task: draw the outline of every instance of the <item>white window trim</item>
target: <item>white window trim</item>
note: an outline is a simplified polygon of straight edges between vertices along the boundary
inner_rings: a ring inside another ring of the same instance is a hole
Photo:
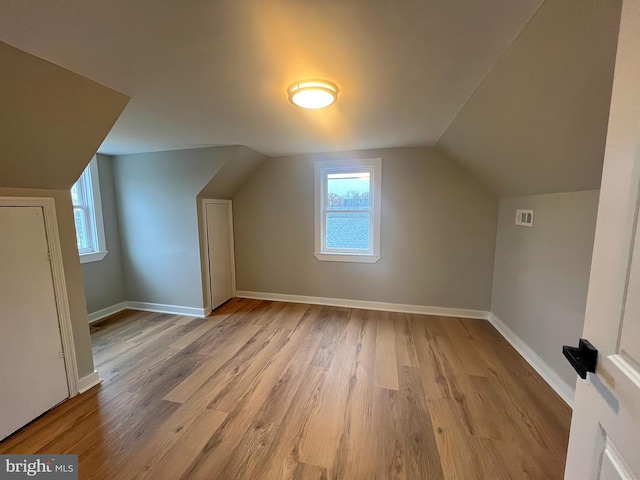
[[[91,217],[93,222],[92,227],[92,232],[95,236],[95,240],[97,251],[85,253],[79,253],[81,264],[95,262],[103,260],[107,254],[104,226],[98,169],[97,161],[97,157],[94,156],[85,170],[88,171],[88,180],[91,193],[89,200],[92,204],[88,207],[92,210],[93,215]],[[83,170],[83,175],[86,173]]]
[[[381,180],[382,158],[333,161],[315,161],[315,246],[314,255],[321,261],[364,263],[375,263],[381,258],[380,251],[380,221],[381,199]],[[372,251],[368,253],[361,253],[349,252],[341,253],[333,251],[327,251],[324,247],[324,220],[326,179],[327,173],[345,172],[362,170],[363,168],[370,171],[372,176],[372,189],[370,193],[372,224],[371,234],[372,238]]]

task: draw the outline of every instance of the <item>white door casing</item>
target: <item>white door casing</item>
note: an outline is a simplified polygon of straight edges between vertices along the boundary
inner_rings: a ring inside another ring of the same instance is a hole
[[[569,480],[603,479],[640,479],[640,226],[638,220],[640,198],[640,0],[623,0],[622,12],[602,182],[583,337],[591,342],[598,350],[598,364],[595,374],[589,374],[586,381],[578,380],[576,391],[565,477]]]
[[[65,357],[65,365],[67,376],[67,381],[70,397],[77,395],[79,387],[79,379],[69,303],[66,284],[55,203],[54,198],[40,197],[0,197],[0,206],[15,207],[41,207],[44,215],[44,220],[49,250],[50,260],[60,331]]]
[[[55,210],[51,199],[32,199],[0,197],[0,264],[3,270],[0,275],[0,382],[2,386],[0,394],[0,440],[54,406],[77,392],[77,374],[65,287],[60,285],[60,271],[53,271],[62,268],[56,226],[50,226],[55,220]],[[68,323],[61,317],[61,312],[66,309]],[[64,301],[59,298],[60,294],[66,295]]]
[[[230,200],[218,200],[206,199],[202,202],[205,224],[207,255],[206,265],[209,307],[213,310],[234,296],[236,292],[234,250],[232,204]]]

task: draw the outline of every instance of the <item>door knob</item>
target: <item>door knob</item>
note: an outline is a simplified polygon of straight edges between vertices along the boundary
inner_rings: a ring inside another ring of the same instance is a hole
[[[587,372],[595,372],[596,368],[598,352],[591,343],[584,339],[580,339],[578,347],[563,346],[563,354],[582,379],[586,379]]]

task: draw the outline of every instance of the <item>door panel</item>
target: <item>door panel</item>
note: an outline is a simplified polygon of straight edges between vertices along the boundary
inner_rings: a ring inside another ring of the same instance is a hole
[[[607,438],[605,445],[601,468],[599,474],[599,478],[602,480],[633,480],[634,478],[633,474],[630,469],[613,443]]]
[[[62,347],[43,212],[42,207],[0,207],[0,413],[0,440],[67,398],[69,394],[64,359],[61,355]]]
[[[620,341],[620,354],[635,365],[636,367],[640,365],[640,236],[636,230],[628,285],[622,325],[622,331]]]
[[[572,480],[599,479],[636,479],[640,477],[640,369],[640,232],[638,228],[638,215],[640,175],[640,83],[640,0],[623,0],[617,53],[596,232],[583,336],[599,350],[596,372],[577,384],[565,477]]]
[[[215,309],[235,295],[235,268],[233,256],[231,201],[208,201],[205,203],[207,230],[208,257],[210,277],[211,308]]]

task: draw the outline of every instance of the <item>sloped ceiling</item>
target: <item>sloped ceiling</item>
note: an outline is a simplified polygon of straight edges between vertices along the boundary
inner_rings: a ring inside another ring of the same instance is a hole
[[[539,6],[542,0],[209,0],[180,2],[173,0],[73,0],[45,2],[13,1],[0,1],[0,39],[133,97],[99,151],[103,154],[124,154],[219,145],[245,145],[268,155],[434,144],[484,77]],[[316,76],[338,83],[341,94],[337,104],[323,111],[306,111],[289,104],[285,90],[293,81]]]
[[[53,64],[33,56],[0,41],[0,187],[56,189],[69,189],[80,175],[127,104],[128,97]]]
[[[64,2],[1,2],[0,7],[0,39],[133,97],[99,150],[111,154],[159,151],[215,145],[247,145],[267,156],[415,145],[434,145],[471,171],[501,197],[599,188],[604,149],[621,0],[545,0],[512,0],[403,1],[235,0],[184,2],[157,0],[94,2],[71,0]],[[127,98],[70,72],[2,45],[1,94],[0,185],[40,188],[69,188],[115,119]],[[288,104],[284,91],[290,82],[304,77],[324,77],[337,82],[342,90],[339,103],[323,111],[305,111]],[[216,180],[210,188],[219,189],[221,180]]]
[[[604,154],[621,3],[617,0],[597,1],[571,0],[546,0],[465,105],[436,145],[477,175],[500,196],[524,195],[593,189],[599,188]]]
[[[216,173],[198,195],[203,198],[224,199],[231,199],[240,186],[243,185],[254,172],[268,157],[245,146],[236,146],[232,147],[224,147],[233,149],[231,157]]]

